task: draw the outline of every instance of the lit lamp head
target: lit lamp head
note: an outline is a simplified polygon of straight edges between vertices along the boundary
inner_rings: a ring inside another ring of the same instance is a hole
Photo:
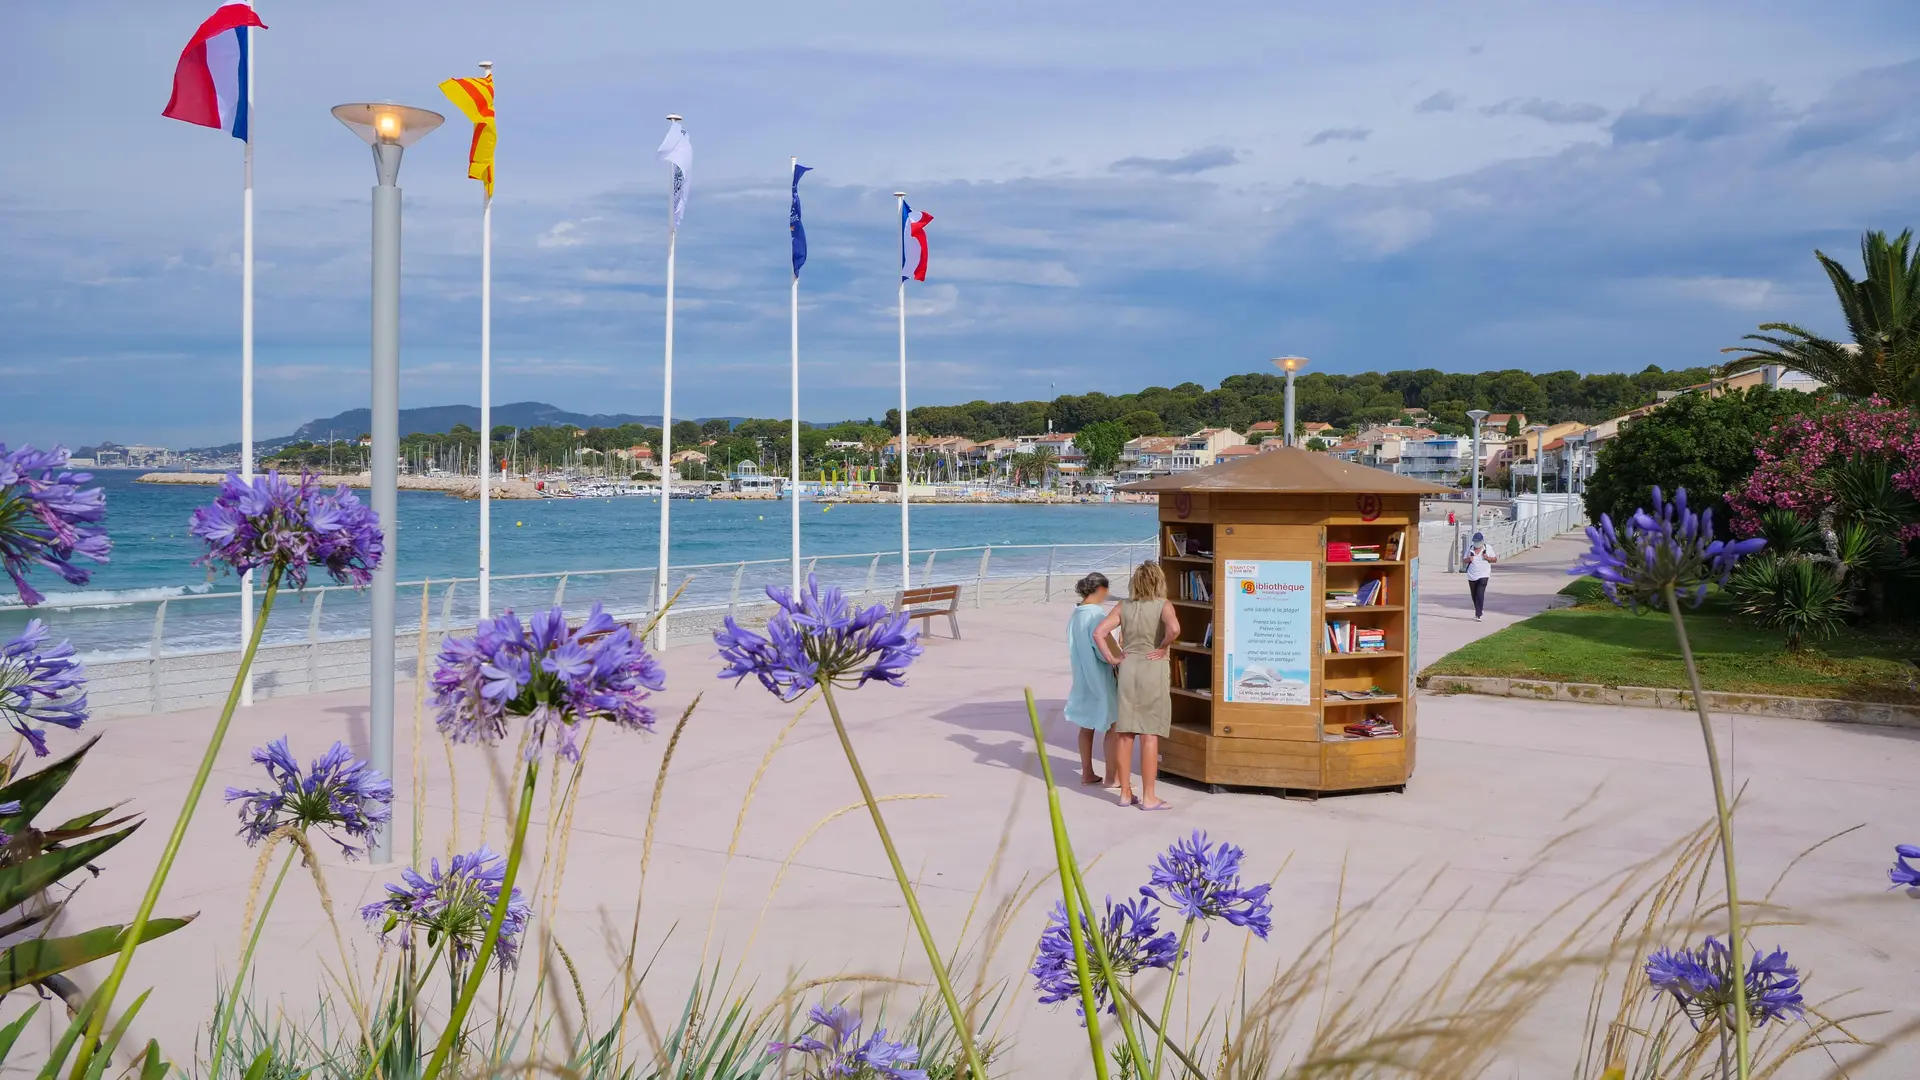
[[[396,186],[402,151],[444,123],[444,116],[428,110],[386,102],[342,104],[333,108],[331,113],[372,148],[380,186]]]
[[[1298,371],[1308,365],[1310,359],[1300,356],[1286,356],[1272,359],[1272,363],[1282,371],[1290,374]]]

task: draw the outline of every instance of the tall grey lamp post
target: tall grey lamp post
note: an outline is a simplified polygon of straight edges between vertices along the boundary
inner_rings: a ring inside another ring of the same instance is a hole
[[[370,625],[369,760],[373,767],[389,778],[393,777],[393,734],[396,630],[398,405],[401,196],[397,178],[404,149],[437,128],[445,118],[431,111],[389,103],[354,103],[333,107],[332,114],[371,147],[378,179],[372,193],[371,448],[371,506],[380,519],[385,553],[373,576]],[[370,861],[381,863],[392,861],[391,825],[385,825],[370,846]]]
[[[1530,425],[1527,430],[1533,433],[1535,437],[1534,470],[1536,482],[1535,487],[1536,544],[1544,543],[1543,494],[1543,475],[1544,469],[1543,438],[1547,425]]]
[[[1285,373],[1284,424],[1284,445],[1292,448],[1295,444],[1295,392],[1294,385],[1296,372],[1310,362],[1307,358],[1298,356],[1285,356],[1272,359],[1273,363]]]
[[[1471,505],[1469,529],[1475,531],[1479,530],[1480,514],[1480,494],[1482,458],[1481,451],[1481,438],[1484,421],[1490,413],[1483,409],[1475,409],[1466,412],[1472,423],[1471,444],[1472,461],[1471,466]]]

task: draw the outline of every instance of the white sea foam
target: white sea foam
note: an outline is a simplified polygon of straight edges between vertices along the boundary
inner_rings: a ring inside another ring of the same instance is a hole
[[[151,587],[117,590],[87,591],[64,591],[45,593],[46,598],[35,610],[65,611],[83,608],[107,609],[187,596],[208,594],[214,590],[211,583],[198,585]],[[23,604],[17,593],[0,593],[0,608]]]

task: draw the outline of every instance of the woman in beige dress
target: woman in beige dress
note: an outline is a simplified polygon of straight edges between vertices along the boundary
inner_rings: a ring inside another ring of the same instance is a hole
[[[1166,601],[1167,582],[1158,562],[1141,563],[1132,574],[1128,598],[1117,604],[1095,630],[1094,640],[1108,660],[1118,664],[1117,772],[1119,806],[1136,805],[1147,812],[1167,809],[1172,805],[1156,797],[1159,739],[1170,734],[1171,712],[1169,646],[1180,634],[1174,606]],[[1141,746],[1140,774],[1141,790],[1137,803],[1131,789],[1130,772],[1135,741]],[[1122,655],[1112,655],[1111,633],[1120,630]]]

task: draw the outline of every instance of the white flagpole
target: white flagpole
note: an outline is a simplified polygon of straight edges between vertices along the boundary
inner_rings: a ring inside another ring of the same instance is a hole
[[[255,60],[253,27],[245,26],[246,85],[244,89],[247,136],[244,142],[243,189],[242,359],[241,478],[251,483],[254,475],[254,437],[253,414],[254,380],[254,254],[253,171],[254,151],[252,135],[254,130],[253,101]],[[251,639],[254,615],[254,594],[252,573],[242,574],[240,635],[241,649]],[[240,704],[249,707],[253,702],[253,678],[250,670],[242,681]]]
[[[676,225],[673,218],[673,173],[669,170],[669,240],[667,258],[665,336],[664,347],[664,381],[661,453],[657,466],[660,479],[660,520],[655,634],[654,649],[663,650],[666,643],[666,622],[664,611],[668,597],[671,488],[671,450],[674,310]],[[680,123],[683,117],[669,114],[669,123]]]
[[[899,324],[900,384],[899,422],[900,430],[899,461],[900,469],[899,498],[901,516],[902,589],[911,589],[910,516],[908,491],[909,481],[909,451],[908,432],[906,320],[905,299],[906,279],[903,247],[903,258],[898,297]],[[900,228],[905,228],[905,192],[894,192],[899,206]]]
[[[799,278],[796,268],[791,285],[791,398],[790,463],[791,483],[791,584],[794,595],[798,597],[801,587],[801,569],[800,470],[801,454],[799,408],[799,347],[798,314]],[[797,166],[797,155],[790,160],[790,179]]]
[[[480,508],[479,556],[479,617],[490,617],[490,475],[492,471],[491,428],[491,194],[487,194],[483,206],[482,234],[481,357],[479,486]],[[478,64],[486,78],[492,75],[493,61],[483,61]]]

